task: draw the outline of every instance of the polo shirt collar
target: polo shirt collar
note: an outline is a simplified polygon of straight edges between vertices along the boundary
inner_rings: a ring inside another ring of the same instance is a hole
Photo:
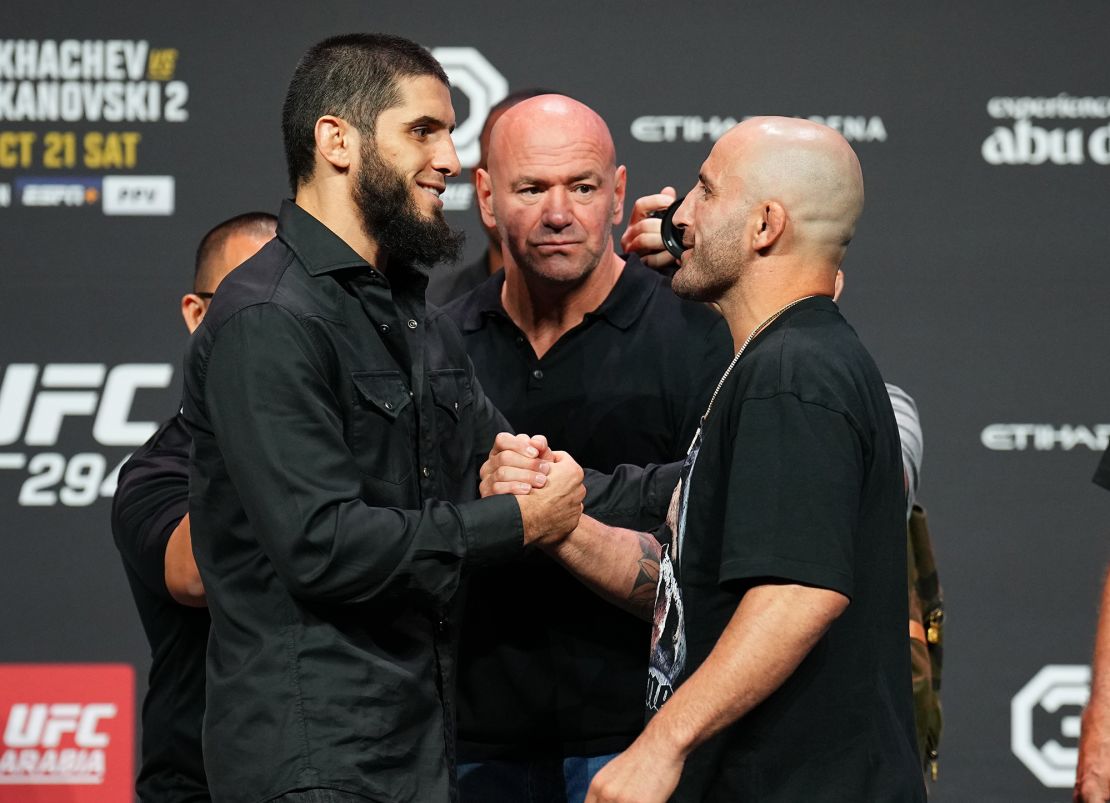
[[[599,316],[625,331],[637,321],[660,282],[658,274],[643,264],[637,255],[629,255],[617,283],[600,306],[585,317]],[[461,323],[461,329],[465,332],[476,331],[484,325],[485,318],[491,315],[508,316],[501,302],[502,289],[505,279],[504,271],[500,270],[473,290],[467,301]]]

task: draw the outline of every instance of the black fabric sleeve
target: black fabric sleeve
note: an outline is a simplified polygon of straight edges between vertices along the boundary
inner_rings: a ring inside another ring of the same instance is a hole
[[[1110,490],[1110,447],[1104,453],[1097,468],[1093,477],[1093,482],[1106,489]]]
[[[204,401],[229,474],[261,545],[290,594],[305,600],[340,604],[364,602],[383,594],[409,594],[444,603],[455,593],[464,559],[476,564],[499,560],[523,548],[523,527],[517,503],[510,497],[454,504],[430,499],[418,510],[374,507],[361,498],[361,472],[345,440],[341,410],[309,334],[292,314],[274,303],[245,308],[220,328],[208,362]]]
[[[122,468],[112,506],[112,525],[115,541],[123,557],[150,591],[167,600],[172,599],[165,585],[165,551],[171,535],[188,510],[188,452],[178,448],[160,448],[157,443],[161,430],[153,440],[153,445],[132,457]]]
[[[612,474],[607,475],[590,469],[585,469],[585,483],[587,494],[584,505],[586,514],[608,525],[644,531],[656,529],[665,519],[670,501],[681,474],[682,461],[668,464],[644,466],[618,465]]]
[[[863,449],[858,435],[843,414],[784,393],[769,398],[745,400],[739,410],[729,473],[719,582],[724,583],[767,577],[830,589],[852,597],[854,538],[858,521],[858,503],[863,480]]]

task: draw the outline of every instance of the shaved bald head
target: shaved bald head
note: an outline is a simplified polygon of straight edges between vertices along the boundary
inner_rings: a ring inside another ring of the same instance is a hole
[[[620,221],[623,211],[625,169],[617,166],[613,140],[607,125],[595,111],[575,100],[558,94],[544,94],[521,101],[505,111],[492,127],[487,168],[477,172],[477,192],[484,224],[498,228],[508,275],[520,270],[534,281],[563,286],[581,285],[604,259],[613,259],[612,226]]]
[[[776,117],[758,117],[746,121],[726,133],[717,144],[725,158],[727,173],[745,182],[749,196],[755,201],[775,199],[783,204],[796,225],[795,236],[799,243],[831,251],[838,265],[853,234],[864,200],[862,173],[857,156],[847,141],[834,129],[803,119]]]
[[[760,117],[747,120],[727,132],[715,145],[699,174],[699,182],[675,217],[675,222],[688,227],[686,242],[691,246],[672,285],[678,293],[703,300],[715,300],[757,272],[787,293],[805,288],[831,296],[834,280],[864,204],[863,177],[857,157],[848,142],[835,130],[800,118]]]
[[[516,144],[527,143],[533,147],[542,146],[543,142],[556,147],[575,137],[588,142],[604,153],[610,166],[616,168],[615,148],[608,126],[600,116],[587,106],[567,96],[556,94],[546,94],[523,100],[504,112],[494,125],[490,135],[490,172],[494,173],[495,156]]]

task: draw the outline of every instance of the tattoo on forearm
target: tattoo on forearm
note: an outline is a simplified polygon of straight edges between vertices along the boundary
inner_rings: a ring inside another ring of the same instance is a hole
[[[641,555],[637,562],[637,573],[628,596],[628,601],[634,609],[649,616],[654,608],[657,587],[659,576],[660,552],[661,547],[653,537],[645,533],[638,533]]]

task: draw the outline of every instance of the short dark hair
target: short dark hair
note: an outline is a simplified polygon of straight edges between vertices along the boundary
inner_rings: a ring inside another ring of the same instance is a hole
[[[250,212],[235,216],[218,224],[206,233],[201,240],[197,250],[194,271],[194,292],[212,292],[216,288],[210,287],[213,278],[212,274],[215,257],[220,253],[230,237],[237,234],[254,234],[262,238],[272,238],[276,233],[277,219],[274,215],[264,212]]]
[[[333,115],[348,121],[364,135],[372,135],[379,113],[400,103],[399,77],[432,76],[448,86],[449,81],[442,67],[425,48],[409,40],[392,35],[363,33],[332,37],[313,46],[301,59],[291,80],[283,107],[282,130],[290,183],[293,193],[313,176],[315,147],[314,132],[316,121],[322,116]]]

